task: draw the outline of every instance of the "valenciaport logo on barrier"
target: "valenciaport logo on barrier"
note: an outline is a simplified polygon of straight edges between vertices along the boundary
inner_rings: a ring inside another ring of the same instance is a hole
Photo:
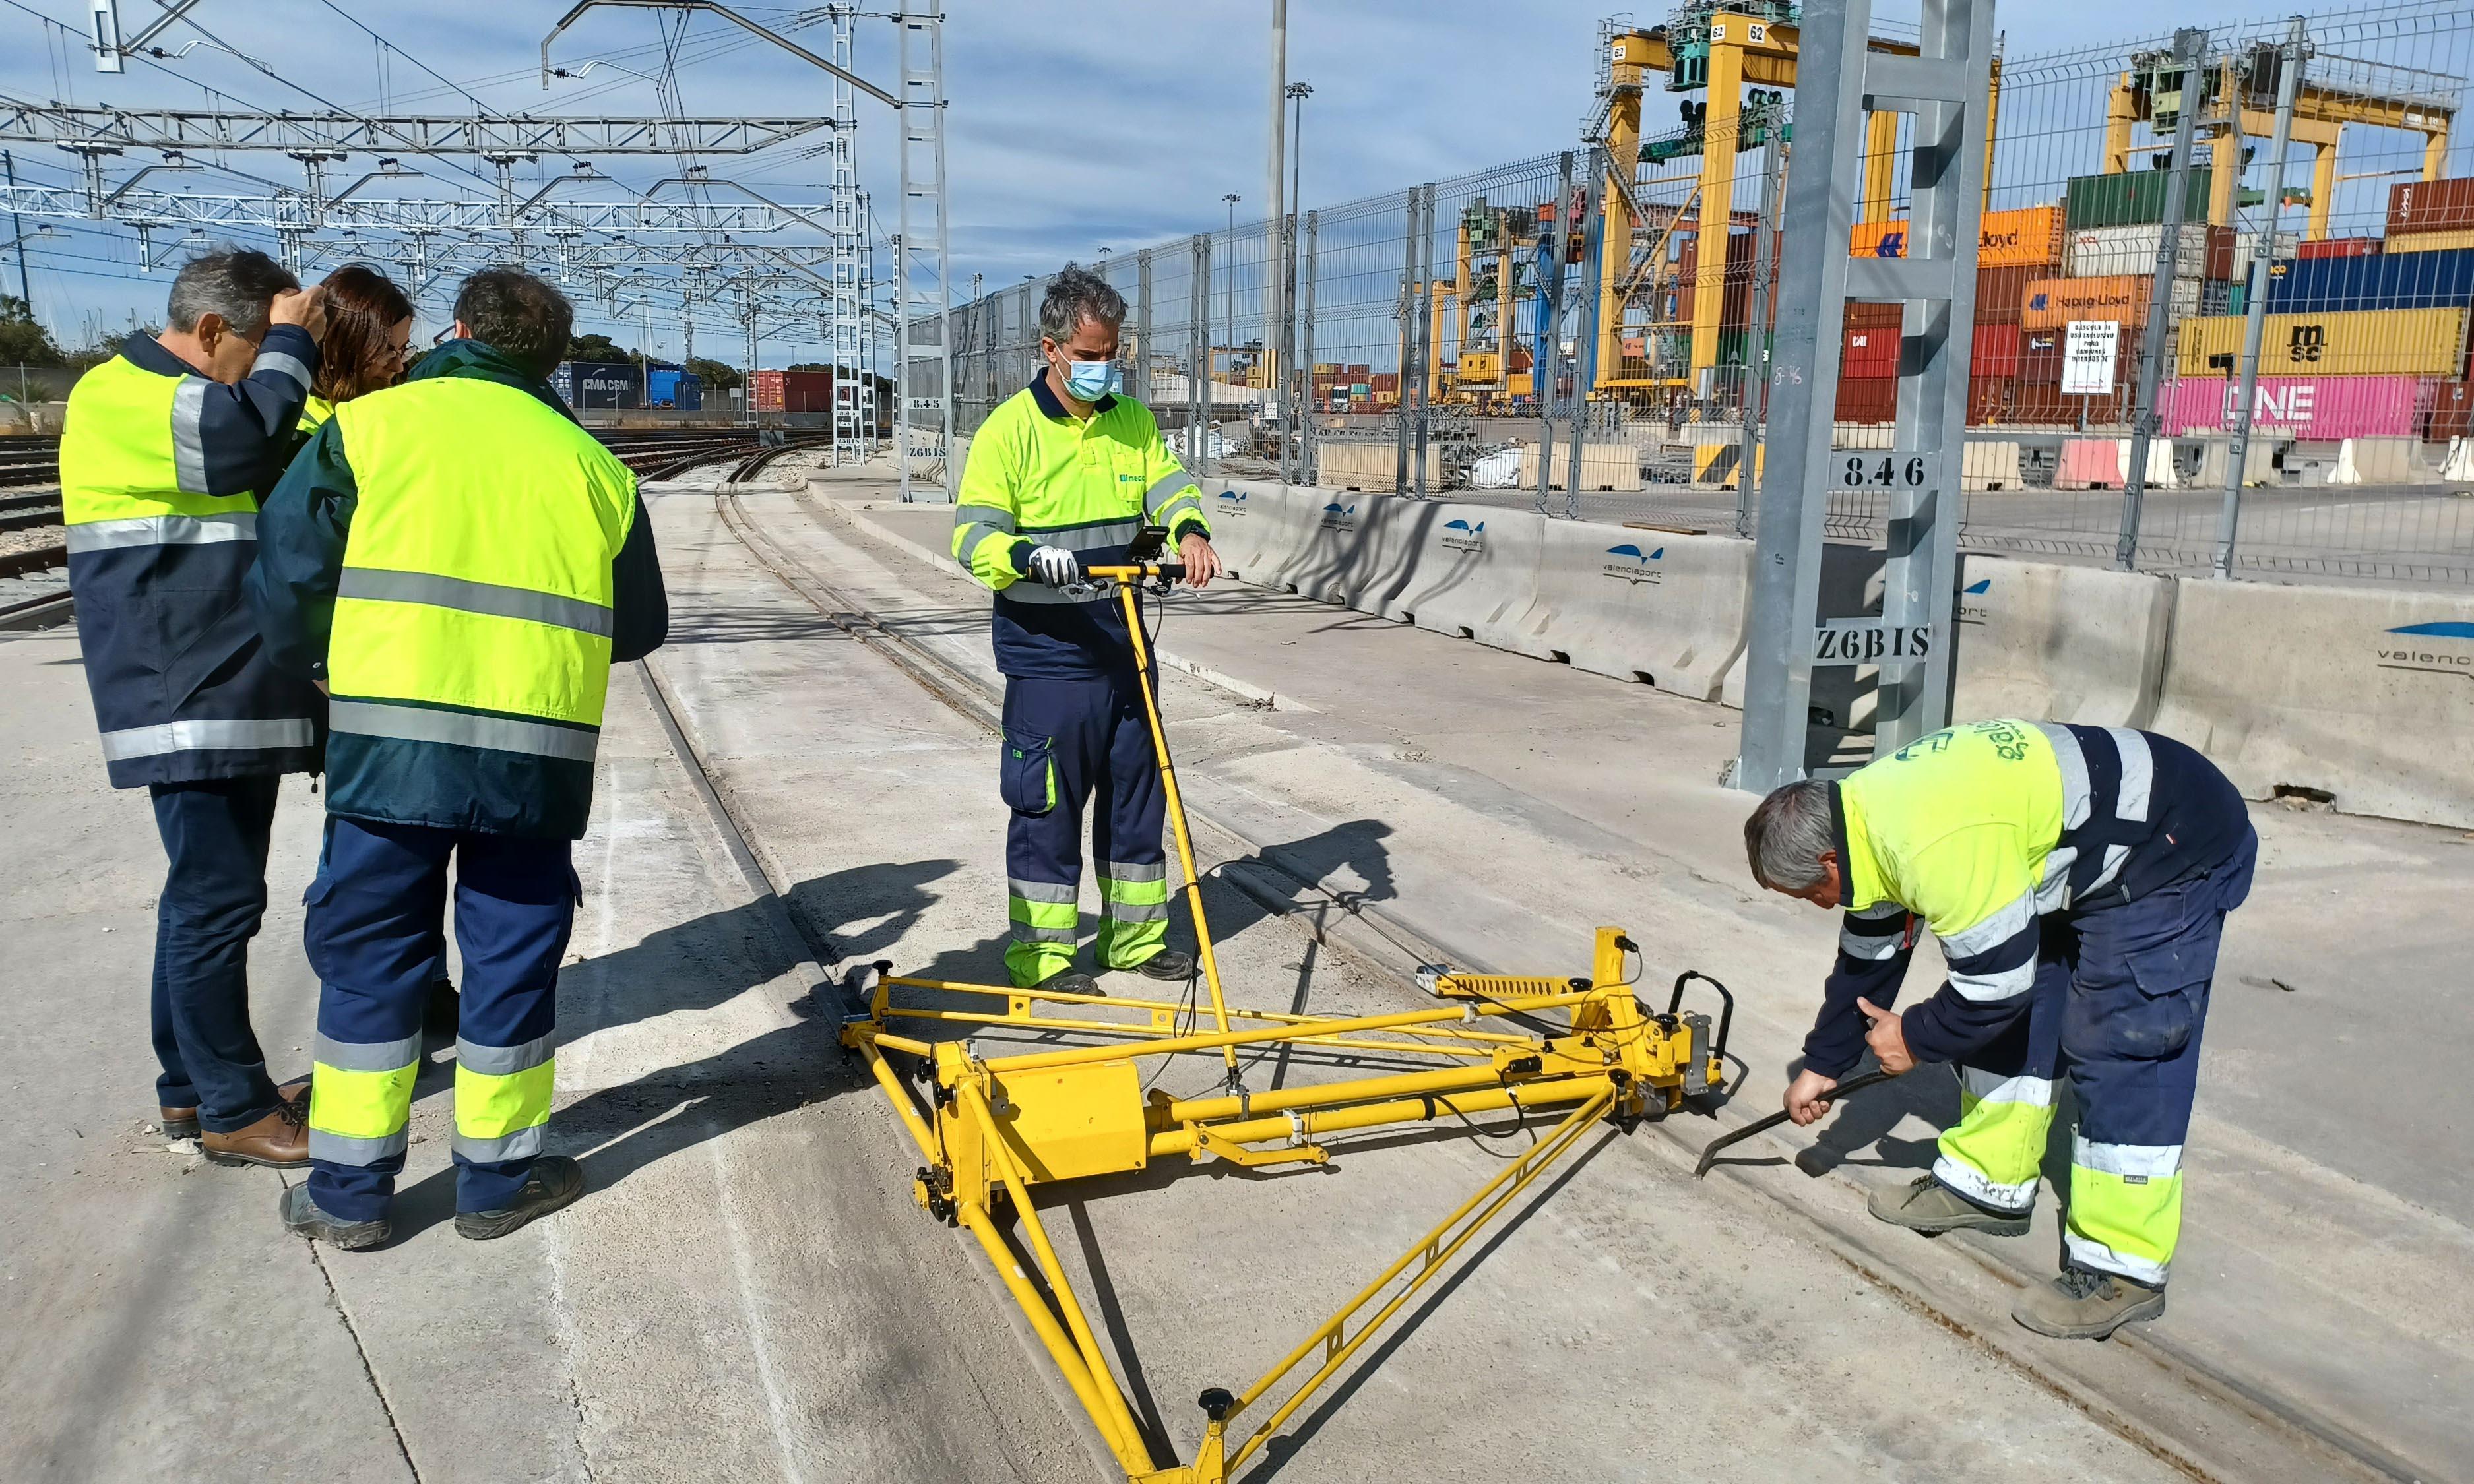
[[[1968,600],[1987,598],[1993,580],[1987,577],[1963,587],[1957,606],[1958,622],[1962,625],[1981,625],[1989,620],[1989,604],[1985,602],[1972,602]]]
[[[1321,528],[1328,530],[1353,530],[1355,523],[1356,507],[1353,503],[1345,506],[1338,502],[1331,502],[1324,507],[1321,521]]]
[[[2474,622],[2452,620],[2420,623],[2390,629],[2376,655],[2381,668],[2422,671],[2474,680]]]
[[[1248,492],[1231,489],[1224,489],[1217,497],[1216,517],[1243,516],[1247,512]]]
[[[1445,523],[1441,538],[1441,543],[1444,548],[1467,553],[1482,552],[1484,547],[1485,521],[1473,523],[1464,518],[1456,518]]]
[[[1607,549],[1606,555],[1610,560],[1601,565],[1602,574],[1636,584],[1660,584],[1662,580],[1662,573],[1659,565],[1665,554],[1662,545],[1645,553],[1637,544],[1625,543]]]

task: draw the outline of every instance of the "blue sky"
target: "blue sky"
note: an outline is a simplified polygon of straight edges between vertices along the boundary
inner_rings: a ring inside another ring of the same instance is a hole
[[[1225,223],[1225,192],[1240,193],[1240,222],[1263,211],[1268,0],[948,0],[946,24],[956,283],[977,271],[998,285],[1105,245],[1126,250]],[[213,87],[253,108],[316,109],[319,98],[354,108],[467,112],[475,105],[419,69],[424,63],[496,110],[658,112],[653,86],[608,68],[545,92],[534,70],[541,36],[569,2],[204,0],[195,15],[230,52],[177,24],[164,44],[199,43],[185,56],[111,78],[94,72],[80,0],[0,2],[0,93],[21,98],[198,108]],[[1289,76],[1315,84],[1306,116],[1303,202],[1320,206],[1571,146],[1588,100],[1598,6],[1567,0],[1362,0],[1355,4],[1293,0]],[[158,317],[167,274],[138,275],[133,238],[82,227],[32,260],[36,311],[71,343],[87,323]],[[819,73],[758,45],[737,46],[726,24],[706,16],[689,23],[689,53],[731,45],[678,73],[685,108],[697,114],[823,112]],[[2001,18],[2012,57],[2254,14],[2221,0],[2189,0],[2171,10],[2119,0],[2011,5]],[[644,12],[610,11],[590,15],[557,44],[554,60],[572,68],[597,57],[650,72],[661,21]],[[716,167],[781,199],[822,199],[815,162],[790,151]],[[894,180],[889,114],[861,100],[861,176],[889,211]],[[883,83],[892,78],[893,27],[882,20],[861,21],[859,70]],[[60,184],[70,178],[64,156],[40,147],[17,151],[19,180]],[[300,177],[280,156],[236,156],[234,166],[288,181]],[[770,25],[792,26],[813,10],[750,4],[742,9]],[[665,159],[635,168],[601,160],[611,174],[641,182],[670,172]],[[156,0],[121,0],[125,26],[141,25]],[[483,187],[439,165],[440,189]],[[15,262],[0,255],[0,278],[14,292]],[[337,8],[393,43],[386,53]],[[809,25],[797,36],[820,48],[825,28]],[[716,326],[699,349],[736,343]],[[657,349],[675,353],[675,331],[656,333]],[[230,180],[198,189],[250,190]]]

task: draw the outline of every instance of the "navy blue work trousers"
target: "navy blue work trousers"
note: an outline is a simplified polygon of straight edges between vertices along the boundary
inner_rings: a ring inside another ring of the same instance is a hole
[[[1004,746],[999,789],[1010,811],[1007,850],[1011,938],[1005,958],[1015,985],[1032,986],[1072,966],[1079,940],[1078,905],[1086,825],[1103,903],[1096,946],[1103,968],[1136,969],[1165,947],[1168,891],[1163,842],[1165,793],[1139,679],[1130,674],[1088,679],[1008,678],[1003,705]]]
[[[152,981],[152,1035],[159,1065],[157,1101],[165,1108],[197,1107],[203,1129],[225,1134],[246,1127],[277,1109],[279,1099],[251,1020],[247,956],[267,904],[265,871],[281,776],[257,776],[150,785],[153,808],[169,863],[159,902]]]

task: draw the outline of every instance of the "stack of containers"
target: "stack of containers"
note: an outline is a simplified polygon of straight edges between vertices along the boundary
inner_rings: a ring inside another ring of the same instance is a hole
[[[2013,421],[2110,424],[2127,421],[2134,410],[2137,372],[2160,250],[2164,248],[2170,172],[2152,170],[2074,178],[2066,186],[2060,273],[2029,281],[2023,293],[2020,387]],[[2190,318],[2226,308],[2232,282],[2248,256],[2230,229],[2206,223],[2212,173],[2204,167],[2188,172],[2183,224],[2172,249],[2172,280],[2168,302],[2175,330]],[[2066,326],[2076,320],[2120,323],[2113,387],[2104,394],[2064,395],[2060,390]]]
[[[2058,205],[2048,204],[1983,214],[1980,221],[1971,362],[1968,422],[1973,425],[2038,421],[2034,399],[2022,396],[2025,338],[2023,313],[2030,283],[2053,274],[2063,255],[2063,211]]]
[[[2464,229],[2454,224],[2474,220],[2474,192],[2455,192],[2458,181],[2400,185],[2391,193],[2390,234],[2380,253],[2311,254],[2269,266],[2253,423],[2307,440],[2330,442],[2353,438],[2438,437],[2464,418],[2469,305],[2474,305],[2474,248],[2433,245]],[[2180,347],[2178,370],[2185,384],[2166,410],[2172,431],[2223,426],[2233,409],[2244,326],[2244,317],[2231,315],[2193,321]]]
[[[1315,363],[1311,369],[1309,401],[1311,409],[1318,412],[1331,412],[1341,410],[1333,405],[1342,367],[1339,363]]]

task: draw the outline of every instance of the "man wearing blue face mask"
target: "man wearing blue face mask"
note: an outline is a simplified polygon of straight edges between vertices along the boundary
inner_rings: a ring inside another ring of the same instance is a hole
[[[1194,974],[1192,955],[1166,947],[1169,886],[1161,838],[1165,807],[1130,645],[1119,605],[1078,583],[1081,566],[1118,562],[1143,525],[1167,527],[1195,589],[1221,572],[1197,484],[1168,449],[1150,410],[1124,395],[1116,358],[1127,303],[1098,275],[1070,266],[1049,287],[1041,308],[1043,369],[1029,386],[994,409],[973,439],[958,494],[953,556],[996,593],[991,622],[996,659],[1007,680],[999,791],[1011,810],[1007,848],[1011,939],[1005,957],[1013,984],[1077,993],[1101,993],[1093,977],[1076,969],[1083,815],[1087,805],[1102,907],[1095,949],[1100,966],[1176,981]]]

